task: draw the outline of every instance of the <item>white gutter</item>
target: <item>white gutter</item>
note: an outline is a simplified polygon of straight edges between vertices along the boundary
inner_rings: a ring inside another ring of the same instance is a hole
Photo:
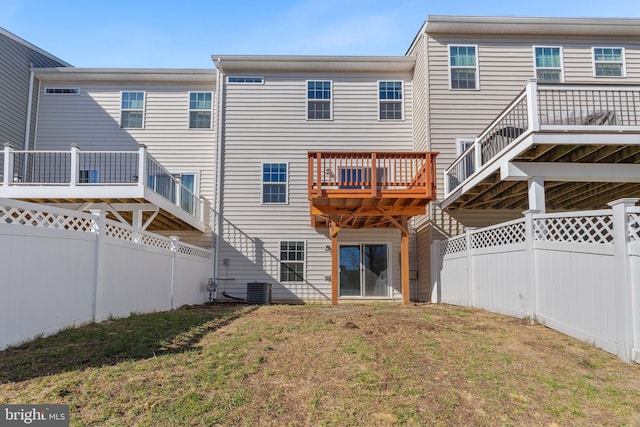
[[[217,139],[216,156],[216,189],[214,211],[216,224],[215,229],[212,229],[212,233],[215,233],[215,243],[213,265],[213,277],[214,283],[218,283],[216,279],[219,263],[220,240],[223,232],[222,202],[223,156],[223,149],[224,145],[223,140],[223,109],[224,73],[216,66],[217,115],[217,130],[216,135]],[[217,287],[212,298],[217,299]]]

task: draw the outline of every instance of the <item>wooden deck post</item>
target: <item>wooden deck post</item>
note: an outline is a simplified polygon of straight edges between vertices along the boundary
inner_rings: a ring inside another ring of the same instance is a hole
[[[409,235],[407,227],[407,219],[403,217],[402,222],[403,229],[401,231],[401,275],[402,295],[403,305],[410,305],[410,301],[409,270]]]
[[[339,253],[338,236],[339,228],[333,220],[331,220],[330,227],[331,249],[331,257],[332,271],[331,275],[332,289],[332,305],[338,305],[339,276]]]

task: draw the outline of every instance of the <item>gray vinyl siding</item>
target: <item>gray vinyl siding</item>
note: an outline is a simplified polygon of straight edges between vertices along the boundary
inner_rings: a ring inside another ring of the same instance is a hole
[[[23,149],[24,145],[28,100],[30,72],[30,67],[55,67],[65,65],[41,53],[36,51],[21,43],[0,33],[0,143],[10,143],[17,149]],[[37,90],[37,78],[34,83],[33,104],[31,119],[30,146],[33,141],[33,132],[35,125]]]
[[[226,279],[227,294],[243,297],[247,282],[258,281],[272,283],[273,300],[310,300],[329,301],[331,296],[331,252],[326,249],[331,245],[327,229],[311,228],[307,184],[307,151],[412,151],[412,87],[410,75],[368,75],[364,74],[304,75],[264,74],[264,85],[226,84],[223,202],[224,227],[217,278]],[[261,168],[263,162],[289,163],[288,203],[280,205],[261,204]],[[305,241],[307,245],[305,283],[279,283],[279,241]],[[391,247],[393,284],[400,287],[399,253],[400,249],[400,232],[393,229],[342,230],[339,235],[340,242],[390,243]],[[379,80],[404,80],[405,116],[402,121],[378,121],[378,84]],[[306,80],[332,80],[333,119],[326,121],[310,121],[306,119]],[[400,297],[397,290],[393,297]]]
[[[91,151],[112,150],[138,150],[138,144],[145,144],[150,154],[171,172],[199,172],[199,192],[205,200],[205,222],[207,222],[209,209],[213,207],[215,182],[215,117],[212,117],[212,129],[189,129],[189,91],[215,91],[215,84],[158,84],[130,83],[50,82],[41,82],[36,146],[37,150],[68,150],[72,142],[78,144],[81,150]],[[120,107],[121,91],[145,91],[144,129],[120,129]],[[80,87],[80,94],[43,94],[45,87]],[[184,232],[185,241],[210,247],[210,234],[196,235]]]

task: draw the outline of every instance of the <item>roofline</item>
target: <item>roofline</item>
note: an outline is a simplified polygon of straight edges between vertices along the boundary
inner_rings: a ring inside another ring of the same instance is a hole
[[[0,34],[5,36],[42,55],[61,64],[62,64],[66,67],[73,67],[72,65],[50,53],[36,46],[14,34],[5,29],[0,26]]]
[[[58,73],[63,74],[103,74],[107,73],[114,74],[156,74],[160,75],[167,74],[173,75],[180,74],[214,74],[215,69],[189,69],[155,68],[81,68],[73,67],[69,68],[65,67],[52,67],[50,68],[33,68],[34,72]]]
[[[430,15],[427,19],[425,30],[428,33],[474,33],[499,34],[503,33],[520,34],[560,34],[564,35],[591,34],[598,33],[598,29],[604,35],[622,36],[627,35],[636,36],[640,35],[640,18],[612,18],[576,17],[540,17],[518,16],[466,16],[444,15]],[[500,30],[500,26],[507,26],[510,25],[518,25],[517,33],[511,30]]]
[[[409,51],[410,53],[413,48],[418,41],[421,35],[426,32],[427,20],[425,20],[421,26],[419,30],[414,37],[411,43],[405,53],[405,55],[409,55]]]
[[[220,71],[225,72],[225,62],[229,65],[235,64],[241,69],[246,67],[243,64],[251,64],[246,70],[258,70],[266,65],[276,66],[280,69],[294,68],[293,65],[312,64],[318,64],[317,72],[324,69],[334,69],[336,65],[363,64],[371,63],[378,64],[397,64],[406,65],[408,69],[412,69],[415,62],[415,58],[410,56],[335,56],[313,55],[220,55],[212,54],[211,57],[215,65]]]
[[[170,69],[160,68],[156,69],[148,68],[76,68],[54,67],[52,68],[31,68],[35,76],[44,81],[60,81],[71,82],[75,81],[79,82],[84,81],[129,81],[170,82],[216,82],[216,76],[215,69]]]

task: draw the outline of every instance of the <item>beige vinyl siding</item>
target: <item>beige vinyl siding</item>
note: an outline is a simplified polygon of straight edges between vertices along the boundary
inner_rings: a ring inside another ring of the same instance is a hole
[[[23,44],[0,33],[0,143],[10,143],[17,149],[24,148],[25,133],[27,112],[30,74],[30,67],[55,67],[65,65],[34,50]],[[32,145],[35,122],[37,95],[37,79],[35,79],[32,103],[30,141]]]
[[[331,294],[331,252],[325,249],[329,245],[328,230],[311,228],[310,221],[307,182],[307,151],[412,151],[412,88],[410,75],[324,74],[318,75],[264,74],[264,85],[226,84],[223,204],[224,230],[217,276],[233,280],[222,281],[230,295],[244,296],[247,282],[257,281],[271,283],[275,300],[312,300],[329,301]],[[279,284],[279,241],[305,241],[307,245],[305,284]],[[261,175],[263,162],[285,163],[289,165],[289,188],[287,205],[261,204]],[[379,80],[404,80],[404,121],[378,121],[378,84]],[[306,119],[306,80],[332,80],[333,120],[314,120]],[[392,244],[391,253],[395,260],[399,255],[400,232],[394,229],[343,230],[339,233],[340,242],[376,241]],[[393,284],[399,286],[399,266],[393,266]]]
[[[564,77],[566,83],[596,82],[600,83],[635,84],[640,83],[640,43],[613,38],[599,39],[588,39],[572,37],[524,37],[513,36],[505,37],[428,35],[428,100],[429,110],[428,137],[432,150],[440,153],[437,159],[437,183],[439,200],[444,197],[443,171],[456,159],[456,138],[475,138],[495,119],[524,88],[526,84],[535,74],[533,46],[562,46]],[[430,226],[419,222],[418,252],[419,286],[421,292],[430,285],[430,251],[428,242],[436,238],[434,232],[446,236],[459,234],[463,229],[455,220],[432,204],[429,209]],[[478,45],[479,90],[449,90],[448,45]],[[592,49],[598,47],[625,47],[627,78],[594,78],[593,63]],[[513,216],[514,212],[500,213],[488,213],[477,211],[466,211],[465,217],[480,224],[496,223]]]
[[[40,150],[68,150],[71,143],[79,144],[81,150],[138,150],[138,144],[145,144],[150,154],[172,172],[195,172],[199,174],[199,192],[205,200],[205,222],[208,222],[208,212],[213,207],[215,182],[215,118],[211,117],[214,126],[210,129],[189,129],[189,91],[214,91],[214,85],[192,84],[160,84],[126,83],[48,82],[41,82],[41,92],[47,87],[80,87],[80,95],[54,95],[40,93],[36,148]],[[145,91],[144,129],[120,129],[120,107],[121,91]],[[210,234],[183,233],[185,241],[210,247]]]

